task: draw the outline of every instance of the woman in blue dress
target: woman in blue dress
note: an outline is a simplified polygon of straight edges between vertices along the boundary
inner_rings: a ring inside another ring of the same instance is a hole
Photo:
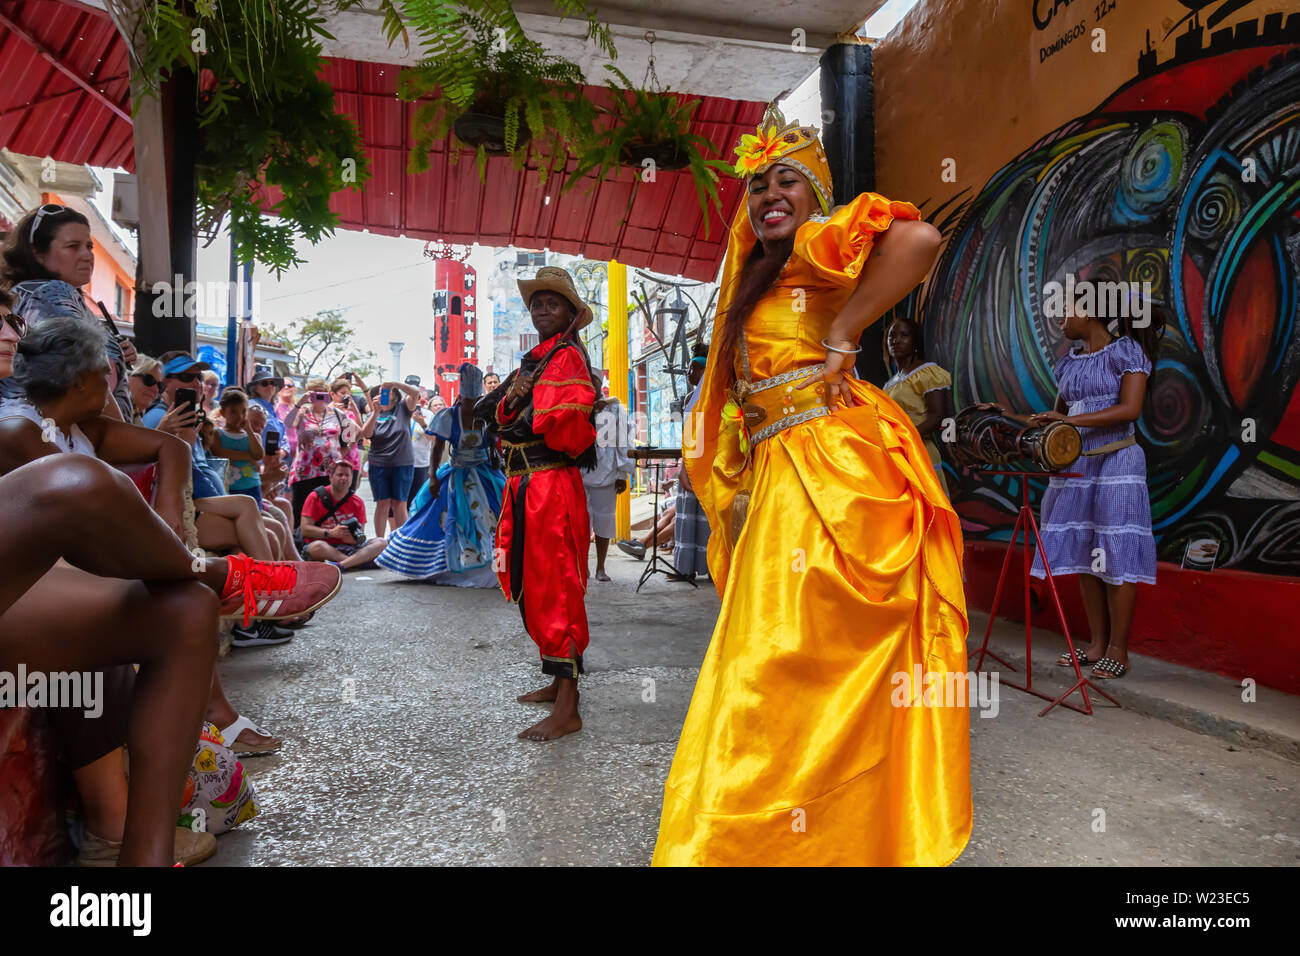
[[[1136,582],[1155,584],[1157,551],[1152,530],[1145,455],[1135,438],[1135,422],[1139,419],[1164,326],[1164,310],[1152,305],[1147,325],[1137,328],[1138,318],[1117,318],[1119,335],[1112,334],[1107,320],[1091,316],[1081,305],[1061,320],[1064,337],[1085,347],[1070,351],[1057,362],[1054,371],[1060,393],[1054,410],[1029,416],[1010,415],[1035,426],[1061,420],[1079,427],[1084,451],[1069,471],[1082,474],[1077,478],[1051,478],[1041,503],[1042,553],[1036,554],[1031,574],[1044,578],[1044,553],[1054,576],[1078,574],[1092,640],[1079,655],[1080,666],[1093,665],[1093,679],[1120,679],[1129,669],[1127,646],[1136,602]],[[1057,663],[1072,667],[1068,652]]]
[[[460,395],[454,404],[436,414],[427,433],[436,438],[430,461],[440,461],[444,442],[453,449],[448,463],[430,468],[429,481],[416,496],[410,518],[389,537],[389,544],[376,560],[377,565],[411,578],[430,579],[435,583],[466,587],[499,587],[493,563],[496,530],[505,481],[503,473],[491,466],[483,423],[473,418],[473,406],[482,393],[483,373],[469,362],[460,366]]]

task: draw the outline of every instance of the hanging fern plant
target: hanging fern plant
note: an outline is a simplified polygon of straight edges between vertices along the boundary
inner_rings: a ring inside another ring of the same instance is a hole
[[[610,119],[606,128],[594,134],[576,154],[577,165],[562,189],[567,192],[593,171],[598,179],[604,179],[626,165],[639,173],[628,203],[628,210],[647,171],[686,169],[690,171],[705,222],[706,239],[711,231],[710,209],[723,216],[717,185],[720,174],[735,175],[730,163],[710,156],[718,154],[718,148],[704,136],[690,132],[691,121],[701,101],[697,98],[684,98],[667,90],[648,90],[637,87],[616,67],[611,64],[605,68],[617,76],[619,83],[607,79],[606,84],[612,95],[610,106],[599,111]]]
[[[473,15],[463,15],[454,27],[463,38],[459,44],[447,44],[444,52],[402,72],[397,93],[404,100],[418,103],[412,118],[412,143],[408,167],[414,173],[429,169],[431,151],[452,131],[460,143],[475,149],[480,179],[484,176],[489,153],[508,154],[519,169],[533,158],[542,181],[567,162],[571,145],[589,140],[596,112],[582,95],[583,73],[576,63],[551,55],[541,45],[522,36],[512,43],[495,20]],[[451,150],[448,161],[457,162],[458,152]]]

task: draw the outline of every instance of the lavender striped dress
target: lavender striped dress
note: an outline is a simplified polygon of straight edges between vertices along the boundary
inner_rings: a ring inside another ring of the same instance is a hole
[[[1128,582],[1155,583],[1156,553],[1151,524],[1145,454],[1136,444],[1099,456],[1081,456],[1069,470],[1083,474],[1083,478],[1052,478],[1041,502],[1041,533],[1044,549],[1054,575],[1091,574],[1113,585]],[[1094,353],[1070,352],[1055,366],[1055,375],[1070,415],[1099,411],[1118,403],[1123,374],[1131,372],[1151,373],[1151,364],[1136,341],[1123,336]],[[1084,452],[1134,434],[1134,422],[1100,428],[1080,428]],[[1036,555],[1031,573],[1040,578],[1045,576],[1041,555]]]

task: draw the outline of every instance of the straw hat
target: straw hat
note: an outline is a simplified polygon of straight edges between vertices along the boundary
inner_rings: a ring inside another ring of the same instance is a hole
[[[563,297],[577,309],[577,319],[575,329],[582,329],[592,321],[593,315],[591,308],[579,297],[572,276],[564,269],[552,266],[541,267],[533,280],[519,280],[517,285],[526,307],[535,293],[542,291],[551,291]]]

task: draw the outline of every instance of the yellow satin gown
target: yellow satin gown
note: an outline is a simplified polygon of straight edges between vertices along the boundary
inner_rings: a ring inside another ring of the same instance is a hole
[[[721,594],[721,607],[667,781],[654,865],[947,865],[963,851],[973,826],[969,776],[969,708],[962,706],[894,706],[897,674],[967,671],[960,527],[920,437],[906,414],[876,386],[853,379],[854,406],[788,428],[753,447],[752,464],[737,478],[729,477],[744,461],[737,430],[721,416],[726,395],[714,349],[687,433],[686,465],[712,528],[708,563]],[[746,336],[753,381],[824,361],[822,339],[863,273],[874,237],[896,218],[919,218],[916,207],[867,193],[830,215],[805,222],[796,233],[795,255],[747,321]],[[755,241],[742,209],[733,227],[723,288]],[[753,495],[734,551],[727,534],[733,497],[743,486]]]

